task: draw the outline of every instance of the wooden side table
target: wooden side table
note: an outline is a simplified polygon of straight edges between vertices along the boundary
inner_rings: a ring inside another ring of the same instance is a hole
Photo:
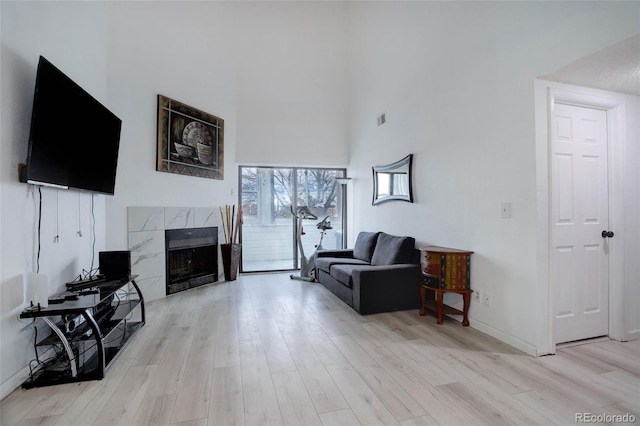
[[[434,246],[421,247],[421,268],[424,282],[421,287],[422,306],[419,315],[424,316],[427,309],[437,313],[437,323],[442,324],[444,314],[457,315],[463,315],[462,326],[469,326],[468,313],[471,291],[470,286],[470,258],[473,251]],[[463,296],[463,311],[444,305],[443,300],[446,293],[456,293]],[[426,292],[434,293],[434,297],[426,298]]]
[[[431,287],[424,284],[421,287],[421,296],[422,304],[420,312],[420,316],[424,316],[427,310],[435,312],[437,316],[437,324],[442,324],[444,314],[455,315],[462,315],[463,317],[462,326],[469,326],[468,313],[472,290],[460,289],[446,289]],[[461,311],[444,304],[443,301],[445,293],[454,293],[461,294],[463,298],[463,310]],[[435,293],[435,299],[431,298],[427,299],[426,292]]]

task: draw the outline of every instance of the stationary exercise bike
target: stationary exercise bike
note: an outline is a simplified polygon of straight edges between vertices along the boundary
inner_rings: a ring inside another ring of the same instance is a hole
[[[294,212],[292,206],[291,209],[292,215],[296,218],[297,224],[296,230],[297,232],[296,238],[300,252],[300,274],[299,276],[291,274],[289,278],[310,282],[315,282],[315,260],[317,251],[323,249],[322,244],[323,238],[327,230],[332,228],[330,221],[328,220],[329,216],[326,216],[322,221],[317,223],[316,227],[321,230],[319,243],[315,246],[316,250],[307,260],[302,242],[302,237],[305,233],[303,227],[302,221],[306,219],[316,220],[319,218],[314,214],[305,206],[297,207],[297,212]]]

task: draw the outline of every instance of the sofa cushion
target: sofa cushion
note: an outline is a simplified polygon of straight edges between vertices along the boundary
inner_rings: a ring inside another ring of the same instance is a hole
[[[368,265],[368,263],[358,259],[351,258],[329,257],[318,257],[315,261],[315,266],[319,269],[324,271],[330,273],[331,266],[336,265]]]
[[[379,232],[360,232],[357,237],[353,251],[354,258],[362,260],[368,263],[370,263],[375,249],[377,240],[378,238]]]
[[[408,263],[412,263],[415,240],[413,237],[402,237],[390,235],[381,231],[371,260],[371,265],[387,265]]]
[[[338,281],[347,287],[352,288],[353,286],[352,272],[355,268],[359,268],[363,265],[347,264],[339,264],[331,266],[330,275]]]

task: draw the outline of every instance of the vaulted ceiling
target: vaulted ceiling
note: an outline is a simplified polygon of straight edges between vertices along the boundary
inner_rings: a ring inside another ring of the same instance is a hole
[[[622,93],[640,96],[640,34],[638,34],[578,60],[566,66],[555,72],[541,77],[548,80]]]

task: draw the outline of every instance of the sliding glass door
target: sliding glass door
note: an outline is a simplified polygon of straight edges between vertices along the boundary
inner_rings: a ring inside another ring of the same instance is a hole
[[[323,248],[339,248],[343,247],[344,223],[344,199],[341,186],[335,179],[345,176],[345,169],[300,168],[296,167],[283,168],[239,166],[240,189],[239,194],[243,217],[240,233],[240,241],[242,245],[242,255],[241,272],[251,272],[299,269],[301,252],[298,246],[298,234],[302,227],[303,233],[300,238],[305,257],[310,256],[321,241]],[[323,230],[317,225],[324,220],[330,224],[330,229]]]

